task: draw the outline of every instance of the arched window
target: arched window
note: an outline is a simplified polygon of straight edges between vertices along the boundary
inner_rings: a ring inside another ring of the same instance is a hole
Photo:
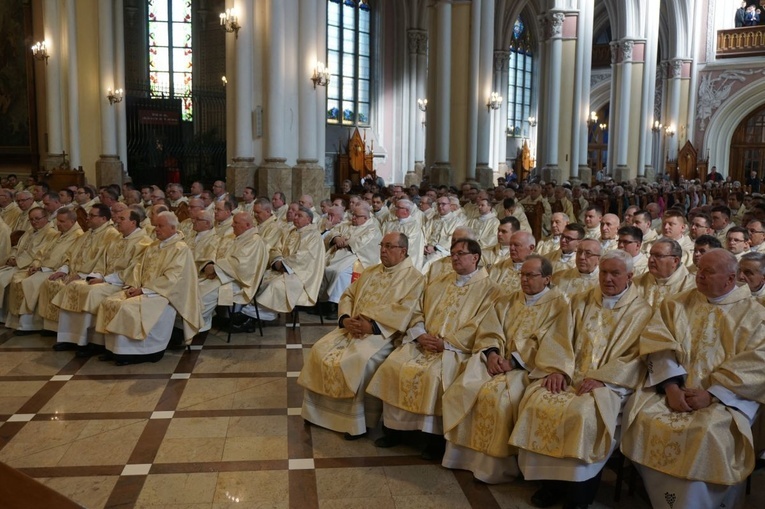
[[[182,107],[182,121],[192,121],[192,0],[147,0],[149,26],[148,33],[149,59],[149,76],[151,97],[181,99]]]
[[[529,118],[531,114],[533,71],[533,62],[531,37],[523,19],[519,16],[514,25],[512,41],[510,46],[508,90],[507,95],[508,104],[507,135],[513,137],[528,138],[530,130]]]
[[[327,123],[347,125],[370,125],[370,94],[372,50],[370,42],[371,38],[372,14],[368,0],[327,0],[327,62],[332,74],[327,90]]]

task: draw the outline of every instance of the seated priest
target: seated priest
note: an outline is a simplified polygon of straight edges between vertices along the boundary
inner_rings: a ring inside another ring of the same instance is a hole
[[[107,248],[111,246],[121,238],[121,234],[114,228],[111,222],[111,209],[104,204],[94,204],[88,213],[87,218],[88,230],[80,241],[76,244],[77,248],[69,252],[63,264],[45,280],[40,290],[40,296],[38,300],[39,313],[43,317],[45,330],[57,332],[58,328],[59,308],[52,303],[53,297],[70,282],[87,278],[88,274],[95,273],[103,274],[106,269],[106,258]]]
[[[621,408],[642,379],[645,370],[638,355],[639,336],[651,317],[651,307],[640,297],[632,284],[632,256],[620,250],[611,250],[600,258],[599,285],[570,299],[572,322],[569,341],[562,344],[553,341],[540,343],[535,359],[535,368],[529,376],[535,380],[526,390],[509,443],[520,449],[518,459],[520,468],[526,480],[543,480],[542,486],[531,498],[532,505],[548,508],[563,499],[565,507],[577,508],[586,507],[594,500],[603,467],[618,444],[620,436]]]
[[[266,271],[260,288],[255,298],[256,304],[245,305],[240,315],[233,318],[235,326],[240,329],[248,329],[253,327],[253,319],[259,318],[264,321],[275,321],[278,313],[289,313],[297,306],[312,306],[316,304],[324,269],[325,248],[317,227],[313,222],[313,213],[306,207],[300,205],[293,219],[295,229],[290,232],[280,249],[271,252],[277,254],[270,262],[270,269]]]
[[[747,479],[754,469],[756,455],[751,427],[765,399],[765,378],[762,373],[765,365],[765,308],[752,297],[749,287],[736,285],[737,264],[734,255],[722,249],[713,249],[700,257],[696,274],[696,288],[664,300],[641,336],[640,351],[649,369],[645,386],[638,392],[625,410],[625,430],[621,451],[638,467],[653,507],[665,507],[670,500],[675,508],[702,508],[741,507]]]
[[[682,263],[683,249],[677,241],[666,237],[660,237],[651,247],[648,262],[648,272],[639,277],[635,278],[634,284],[640,294],[654,309],[658,309],[663,300],[695,287],[695,278]]]
[[[56,229],[49,226],[47,212],[42,207],[34,207],[22,215],[27,216],[30,225],[21,236],[18,242],[11,250],[3,266],[0,266],[0,321],[5,321],[6,307],[6,298],[12,279],[16,274],[27,270],[35,259],[42,257],[53,241],[58,237],[59,233]]]
[[[203,262],[199,284],[199,292],[202,304],[202,325],[200,332],[209,331],[216,306],[248,305],[257,291],[268,264],[268,250],[266,244],[260,236],[254,224],[254,219],[249,212],[238,212],[233,216],[232,229],[233,233],[226,235],[224,242],[219,242],[220,245],[213,259]]]
[[[521,290],[503,295],[486,315],[477,332],[473,352],[464,372],[446,391],[443,398],[443,411],[447,445],[442,465],[448,468],[468,470],[479,480],[488,483],[510,482],[518,475],[517,448],[507,445],[523,394],[529,383],[529,373],[534,370],[536,353],[543,342],[550,342],[562,351],[566,351],[571,321],[568,305],[560,292],[550,286],[553,267],[550,261],[537,254],[528,256],[520,269]]]
[[[382,235],[376,221],[370,220],[371,208],[366,202],[360,202],[353,208],[350,226],[339,230],[332,230],[329,237],[325,240],[329,246],[326,256],[326,264],[322,286],[330,303],[338,304],[344,292],[350,285],[354,267],[358,260],[363,270],[380,263],[379,245]]]
[[[385,360],[369,383],[367,392],[383,401],[383,418],[386,434],[375,442],[378,447],[392,447],[399,442],[402,430],[419,430],[428,434],[423,459],[440,460],[443,455],[445,446],[442,418],[442,399],[444,392],[458,376],[472,354],[476,329],[499,296],[500,289],[490,278],[484,268],[479,268],[481,251],[477,240],[459,239],[452,243],[450,251],[454,272],[446,273],[429,283],[424,292],[422,303],[423,317],[408,329],[402,344]]]
[[[375,428],[381,416],[382,406],[380,400],[366,393],[367,384],[380,365],[400,342],[402,336],[411,324],[412,319],[421,320],[420,303],[424,278],[412,264],[407,252],[408,246],[405,234],[394,232],[385,235],[378,247],[381,263],[364,270],[359,277],[343,294],[340,300],[338,328],[314,344],[298,379],[298,384],[305,388],[302,413],[304,419],[320,426],[344,433],[349,441],[365,435],[368,428]],[[376,221],[371,220],[372,225],[377,228]]]
[[[160,213],[157,218],[155,231],[157,238],[143,253],[126,282],[127,289],[104,300],[99,308],[96,323],[96,331],[105,334],[105,348],[118,365],[146,362],[155,362],[161,359],[170,340],[176,314],[183,319],[184,338],[189,341],[197,334],[201,325],[201,311],[195,267],[192,252],[177,233],[178,221],[174,214],[168,211]]]
[[[6,322],[6,327],[15,329],[14,334],[19,336],[35,333],[43,328],[43,320],[37,311],[40,289],[43,283],[54,270],[62,264],[71,250],[75,249],[79,240],[84,233],[77,221],[76,211],[72,209],[66,209],[58,211],[56,228],[60,233],[44,251],[38,254],[25,270],[17,272],[11,280],[7,309]]]
[[[59,308],[59,323],[56,350],[77,350],[77,357],[86,357],[103,352],[104,339],[101,334],[94,333],[95,317],[99,307],[103,300],[121,291],[135,264],[152,241],[143,229],[138,227],[143,219],[142,214],[119,203],[112,206],[112,220],[121,237],[108,246],[106,252],[106,261],[103,272],[92,272],[85,277],[67,284],[52,300],[52,304]]]

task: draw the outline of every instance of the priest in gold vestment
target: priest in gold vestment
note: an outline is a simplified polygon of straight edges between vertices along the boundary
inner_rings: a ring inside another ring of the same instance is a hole
[[[529,377],[537,380],[528,387],[522,400],[518,417],[510,438],[510,444],[519,448],[519,466],[526,480],[543,480],[542,488],[532,496],[532,505],[546,508],[563,498],[566,507],[585,507],[593,501],[604,465],[617,445],[620,434],[620,418],[622,406],[641,381],[644,369],[638,355],[638,342],[640,334],[651,317],[651,308],[638,294],[631,282],[632,276],[631,256],[621,250],[613,250],[603,255],[600,262],[599,285],[584,293],[577,294],[571,299],[572,321],[570,340],[563,352],[558,343],[542,342],[535,358],[536,367]]]
[[[423,453],[424,459],[440,459],[444,451],[442,415],[442,397],[444,392],[459,375],[470,357],[477,328],[498,297],[500,290],[482,267],[478,268],[480,260],[480,245],[474,240],[464,239],[455,241],[451,247],[451,258],[455,272],[445,274],[428,285],[422,297],[423,319],[409,328],[402,345],[395,350],[380,367],[367,388],[367,392],[383,401],[383,422],[388,430],[420,430],[429,434],[428,445]],[[386,448],[397,444],[401,433],[393,431],[376,441],[376,445]]]
[[[479,480],[488,483],[509,482],[518,475],[517,449],[508,445],[520,402],[529,381],[529,373],[535,369],[535,356],[541,342],[552,342],[564,352],[567,348],[571,319],[567,304],[561,294],[550,286],[553,267],[549,260],[539,255],[530,255],[521,267],[521,290],[502,297],[479,326],[472,355],[468,362],[465,371],[449,388],[444,395],[443,411],[447,445],[442,465],[448,468],[468,470]]]
[[[6,308],[6,296],[14,275],[29,268],[34,260],[43,256],[53,241],[58,237],[59,233],[55,228],[51,228],[48,222],[47,214],[43,208],[35,207],[24,213],[31,225],[20,238],[18,243],[12,249],[4,265],[0,267],[0,314],[4,319]]]
[[[106,261],[103,272],[91,272],[86,277],[67,284],[52,300],[52,305],[59,307],[59,326],[57,334],[58,350],[73,349],[77,346],[77,357],[88,357],[103,350],[104,340],[102,334],[95,334],[93,330],[95,316],[102,301],[108,297],[121,291],[134,265],[152,241],[143,229],[139,227],[142,219],[142,214],[129,209],[123,204],[114,204],[112,220],[118,232],[122,235],[119,240],[111,243],[106,249]]]
[[[502,289],[504,293],[511,293],[520,290],[520,271],[523,261],[534,252],[535,242],[533,235],[531,233],[523,231],[517,231],[512,236],[509,245],[509,250],[510,256],[492,265],[489,271],[491,279],[497,283]]]
[[[126,282],[127,289],[104,300],[99,308],[96,323],[96,331],[104,334],[106,349],[111,352],[117,365],[122,365],[147,361],[156,362],[162,357],[170,339],[176,315],[182,318],[185,341],[190,341],[198,332],[201,325],[201,310],[195,266],[192,252],[177,233],[178,221],[173,213],[167,211],[159,214],[155,230],[157,238],[143,253]]]
[[[654,507],[699,508],[738,507],[742,502],[745,481],[754,469],[755,455],[751,426],[765,398],[765,308],[753,299],[747,286],[736,287],[736,263],[734,255],[721,249],[714,249],[700,257],[696,278],[696,288],[664,301],[641,336],[640,351],[648,366],[648,375],[644,388],[638,392],[625,410],[625,430],[621,451],[637,465]]]
[[[635,285],[641,295],[654,309],[658,309],[663,300],[695,287],[695,278],[688,271],[682,261],[683,251],[679,243],[663,236],[655,242],[651,248],[648,264],[648,272],[639,277],[635,278]]]
[[[63,264],[50,274],[41,287],[38,302],[40,313],[44,320],[44,329],[52,331],[58,331],[59,308],[51,303],[53,299],[68,283],[87,278],[88,274],[95,273],[105,274],[107,259],[106,255],[107,249],[119,240],[121,236],[111,223],[111,212],[109,207],[100,203],[94,205],[88,213],[87,225],[89,229],[76,245],[77,249],[69,251]]]
[[[407,240],[404,234],[393,232],[383,238],[379,248],[381,263],[367,269],[359,277],[343,294],[338,307],[339,320],[338,328],[314,344],[298,379],[298,384],[305,388],[302,410],[303,418],[315,424],[346,434],[347,439],[357,438],[376,426],[381,416],[382,408],[380,400],[366,393],[367,384],[380,365],[390,354],[412,322],[422,320],[420,307],[424,278],[413,266],[407,252]],[[376,222],[370,218],[376,229]]]
[[[601,258],[601,245],[598,240],[587,238],[578,242],[575,255],[575,268],[562,270],[553,274],[553,283],[566,298],[570,300],[576,294],[585,292],[596,286],[599,281],[599,262]]]
[[[69,251],[73,248],[84,233],[77,221],[77,213],[72,209],[64,209],[57,212],[57,229],[60,233],[44,252],[39,253],[31,263],[26,270],[17,272],[13,277],[10,285],[6,321],[6,326],[17,330],[13,334],[22,335],[35,332],[43,328],[42,318],[37,311],[38,300],[41,286],[51,273],[63,263]]]

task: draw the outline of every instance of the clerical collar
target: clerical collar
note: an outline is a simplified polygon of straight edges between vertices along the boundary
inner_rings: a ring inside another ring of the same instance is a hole
[[[485,221],[492,217],[492,213],[491,211],[483,215],[479,216],[479,218],[481,221]]]
[[[565,262],[568,262],[573,256],[574,258],[575,252],[573,251],[569,253],[565,253],[561,252],[561,260]]]
[[[215,231],[212,229],[208,230],[206,230],[199,232],[197,232],[196,237],[198,238],[202,238],[207,236],[213,233]]]
[[[171,236],[171,237],[160,242],[160,248],[162,248],[172,241],[173,241],[178,237],[178,233],[176,233]]]
[[[506,246],[500,245],[500,250],[499,248],[500,253],[508,253],[509,251],[509,246]]]
[[[459,287],[465,286],[469,281],[480,269],[477,268],[477,269],[469,274],[465,275],[461,275],[457,274],[457,278],[455,284]]]
[[[585,273],[579,272],[580,277],[584,278],[585,279],[589,279],[598,277],[599,273],[599,267],[597,267],[590,273]]]
[[[406,223],[410,222],[414,220],[414,219],[410,214],[410,216],[399,220],[400,223]]]
[[[523,262],[521,262],[515,263],[514,261],[513,265],[513,269],[516,271],[520,271],[522,266]]]
[[[707,301],[712,304],[719,304],[724,300],[738,288],[738,287],[734,285],[734,286],[730,291],[723,295],[715,298],[711,298],[707,297]]]
[[[609,296],[603,295],[602,298],[602,307],[609,309],[613,309],[620,299],[629,289],[629,284],[622,292],[617,295],[613,296]]]
[[[546,286],[542,291],[534,295],[530,295],[524,294],[525,298],[525,306],[529,306],[533,305],[541,299],[546,293],[550,291],[550,288]]]

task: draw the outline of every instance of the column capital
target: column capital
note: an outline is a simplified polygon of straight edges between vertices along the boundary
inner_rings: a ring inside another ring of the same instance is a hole
[[[507,69],[507,65],[509,61],[510,53],[509,51],[501,50],[494,50],[494,70],[498,72],[503,71]]]
[[[567,15],[563,12],[557,11],[552,11],[541,17],[544,24],[545,32],[545,38],[548,39],[561,37],[563,24]]]
[[[408,29],[407,31],[409,54],[426,54],[427,50],[428,38],[427,31],[419,29]]]
[[[682,69],[684,61],[681,59],[672,59],[668,61],[668,78],[680,78],[682,75]]]
[[[612,65],[618,63],[619,59],[619,43],[615,41],[609,42],[609,46],[611,54],[611,63]]]

